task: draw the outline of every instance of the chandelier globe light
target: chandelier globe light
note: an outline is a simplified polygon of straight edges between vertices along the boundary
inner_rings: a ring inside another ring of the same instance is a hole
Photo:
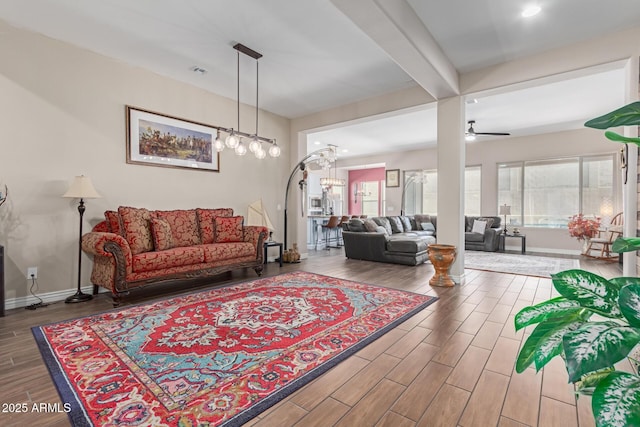
[[[218,128],[216,138],[214,142],[214,147],[217,152],[219,152],[223,151],[225,147],[225,143],[224,142],[221,138],[220,134],[220,130]]]
[[[271,146],[268,151],[270,156],[275,158],[279,157],[281,153],[281,149],[280,148],[274,140],[274,142]]]

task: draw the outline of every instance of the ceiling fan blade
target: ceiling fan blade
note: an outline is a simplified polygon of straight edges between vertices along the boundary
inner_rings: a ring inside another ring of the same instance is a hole
[[[508,133],[504,133],[486,132],[475,132],[474,135],[483,135],[502,136],[508,136],[512,134]]]

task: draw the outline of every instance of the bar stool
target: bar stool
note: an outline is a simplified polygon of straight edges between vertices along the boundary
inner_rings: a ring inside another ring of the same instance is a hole
[[[341,217],[335,216],[330,216],[329,220],[326,224],[322,224],[323,233],[325,237],[325,249],[328,250],[330,249],[329,244],[329,240],[331,231],[336,231],[336,242],[338,239],[338,227],[341,221]]]
[[[338,246],[343,246],[344,242],[342,238],[343,224],[344,224],[348,223],[351,218],[351,217],[347,215],[343,215],[345,216],[342,216],[340,221],[338,225],[338,229],[337,232],[339,237],[338,240]]]

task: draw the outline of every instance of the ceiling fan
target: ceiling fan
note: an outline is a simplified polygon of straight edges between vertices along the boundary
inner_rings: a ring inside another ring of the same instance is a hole
[[[495,132],[476,132],[472,126],[477,122],[474,120],[468,120],[469,127],[465,134],[465,138],[467,141],[471,141],[475,140],[476,136],[509,136],[511,133]]]

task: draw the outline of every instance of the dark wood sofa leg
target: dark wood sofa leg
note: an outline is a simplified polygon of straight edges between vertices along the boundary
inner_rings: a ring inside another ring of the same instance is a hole
[[[263,265],[258,266],[254,267],[254,269],[258,276],[262,276],[263,270]]]
[[[99,287],[99,286],[94,284],[93,287],[93,295],[98,295]]]

